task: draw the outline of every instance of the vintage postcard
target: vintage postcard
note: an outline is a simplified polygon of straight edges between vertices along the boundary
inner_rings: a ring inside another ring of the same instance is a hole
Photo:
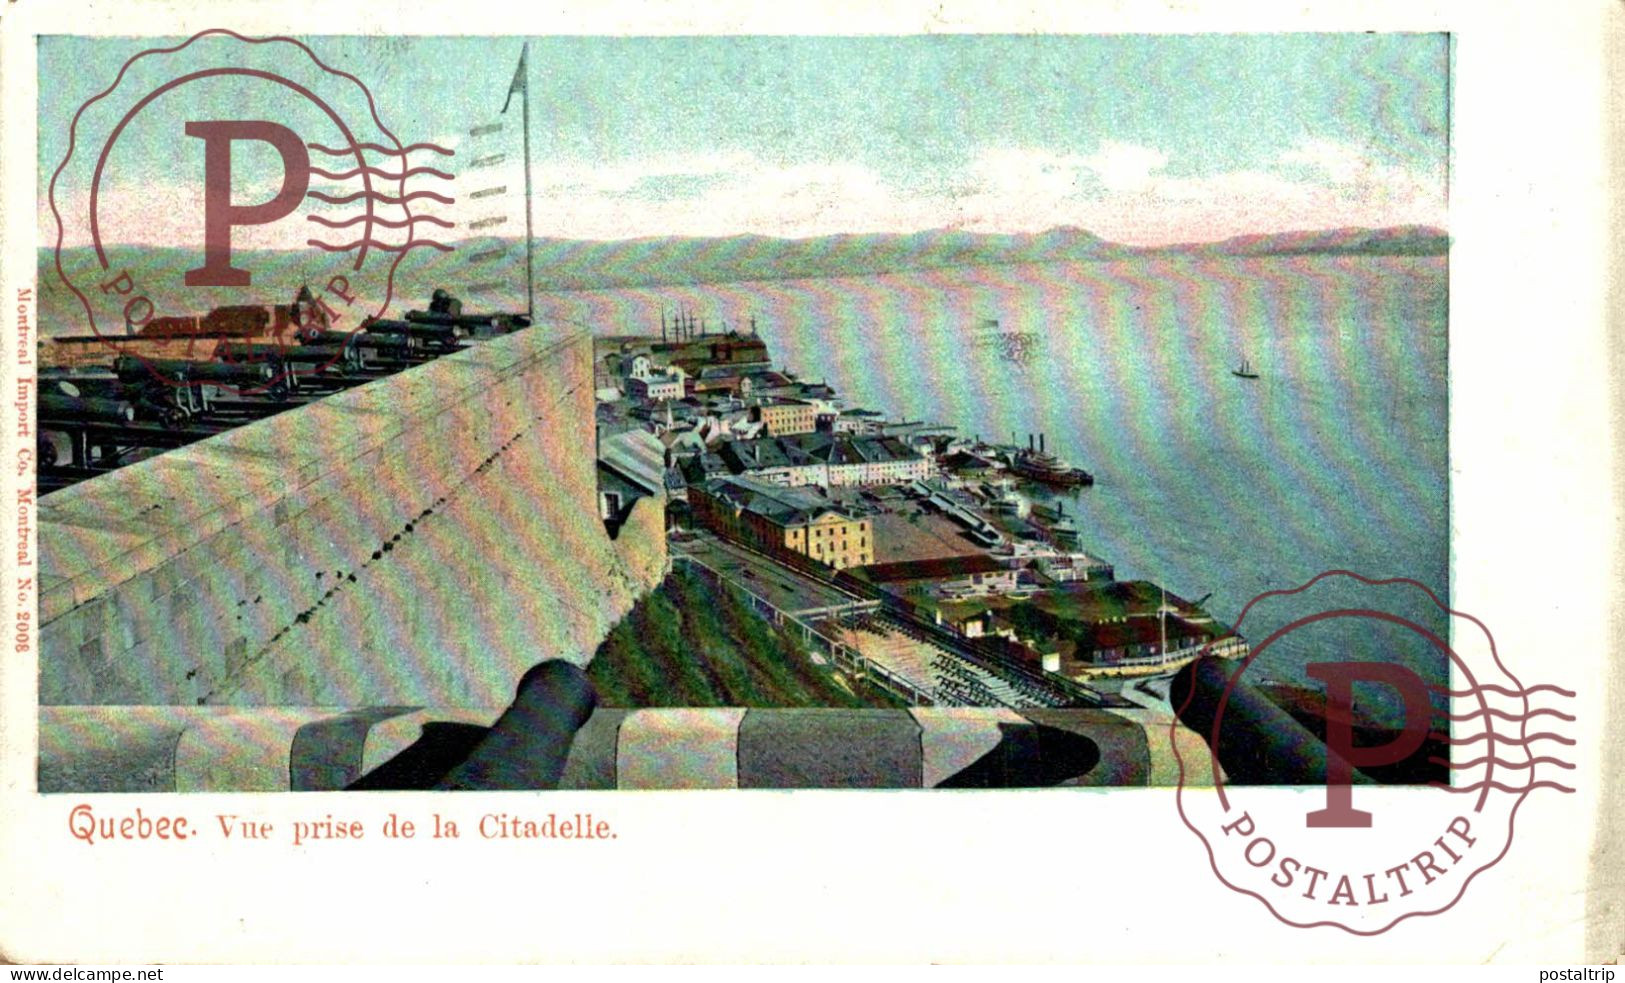
[[[1023,14],[907,5],[786,15],[633,4],[571,11],[135,5],[119,12],[20,1],[4,13],[4,220],[8,609],[0,859],[23,876],[5,896],[4,956],[25,962],[662,959],[1613,961],[1620,951],[1618,908],[1586,872],[1603,858],[1614,551],[1605,283],[1604,5],[1571,4],[1574,24],[1522,24],[1510,5],[1301,12],[1268,5],[1139,13],[1109,5]]]

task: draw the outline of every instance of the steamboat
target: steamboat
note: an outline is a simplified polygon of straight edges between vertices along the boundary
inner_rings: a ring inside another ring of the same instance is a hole
[[[1054,455],[1048,453],[1044,445],[1044,434],[1038,434],[1035,448],[1033,435],[1029,434],[1028,449],[1016,451],[1010,458],[1007,469],[1010,474],[1031,481],[1059,487],[1085,487],[1094,485],[1094,476],[1083,469],[1070,466]]]

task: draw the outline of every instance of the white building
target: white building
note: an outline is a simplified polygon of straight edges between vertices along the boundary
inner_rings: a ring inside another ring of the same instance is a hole
[[[860,486],[878,484],[898,484],[927,479],[936,474],[935,461],[931,458],[917,454],[900,440],[890,437],[858,438],[832,440],[813,451],[828,464],[828,481],[831,486]]]
[[[626,393],[631,396],[652,401],[662,401],[684,398],[686,374],[680,367],[673,367],[663,372],[657,371],[647,355],[636,355],[630,361],[626,381]]]

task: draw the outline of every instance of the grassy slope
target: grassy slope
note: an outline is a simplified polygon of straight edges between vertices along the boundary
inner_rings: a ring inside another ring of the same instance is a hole
[[[588,671],[604,707],[675,706],[788,707],[890,707],[903,705],[885,694],[859,684],[857,695],[836,682],[828,668],[814,665],[798,644],[748,607],[738,593],[717,588],[687,572],[675,571],[613,628],[599,649]]]

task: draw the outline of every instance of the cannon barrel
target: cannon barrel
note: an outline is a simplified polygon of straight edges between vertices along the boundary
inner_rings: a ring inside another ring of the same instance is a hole
[[[500,333],[506,333],[531,326],[531,320],[527,315],[502,313],[488,314],[465,314],[431,310],[427,312],[411,311],[404,315],[411,323],[443,325],[466,328],[473,333],[483,330]]]
[[[133,406],[129,401],[104,398],[67,396],[59,393],[41,392],[39,396],[39,417],[43,420],[66,422],[122,424],[132,423],[137,415]]]
[[[378,351],[384,351],[393,352],[414,350],[418,348],[417,340],[408,335],[377,332],[375,333],[361,333],[356,336],[355,344]]]
[[[494,327],[501,316],[489,314],[455,314],[440,312],[408,311],[404,316],[407,321],[420,324],[426,324],[467,327]]]
[[[41,391],[73,397],[97,397],[123,399],[128,392],[140,388],[114,375],[93,375],[88,374],[75,376],[53,375],[41,376]]]
[[[389,334],[402,335],[429,340],[450,342],[456,340],[461,334],[457,326],[387,319],[379,319],[368,323],[363,330],[370,334]]]
[[[467,758],[444,775],[436,787],[443,790],[516,790],[556,788],[563,773],[576,733],[591,715],[598,697],[587,675],[579,668],[563,660],[548,660],[529,669],[521,680],[514,703],[502,714]]]
[[[217,359],[224,361],[251,364],[269,364],[280,361],[304,364],[323,364],[330,363],[354,365],[360,361],[359,353],[350,347],[329,345],[301,345],[295,346],[234,342],[224,342],[217,347],[215,353]]]
[[[296,335],[301,345],[306,346],[320,345],[341,347],[352,346],[362,343],[366,340],[366,336],[358,332],[348,332],[324,330],[302,330]]]
[[[212,361],[198,361],[174,359],[139,359],[122,355],[115,362],[114,368],[120,379],[129,382],[148,380],[154,375],[182,382],[217,383],[248,385],[260,384],[271,380],[276,374],[274,367],[265,361],[235,364]]]
[[[1331,752],[1319,738],[1258,690],[1239,677],[1231,685],[1231,673],[1240,671],[1241,664],[1209,656],[1202,656],[1180,670],[1170,686],[1170,703],[1181,721],[1209,743],[1232,784],[1324,785],[1326,778],[1327,759]],[[1351,769],[1354,783],[1369,783],[1369,777]],[[1215,717],[1220,720],[1215,736]]]

